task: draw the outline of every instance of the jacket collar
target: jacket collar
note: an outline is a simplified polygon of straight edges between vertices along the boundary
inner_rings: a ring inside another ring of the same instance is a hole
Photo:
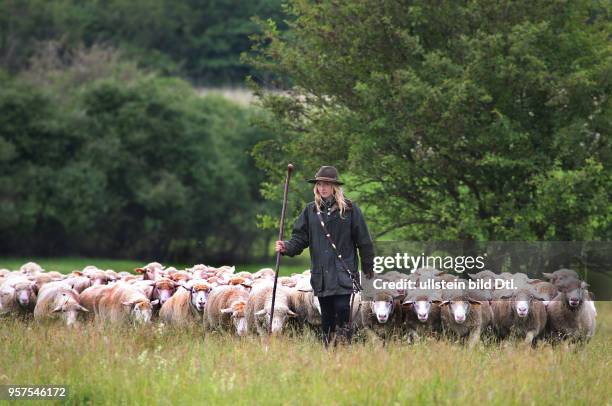
[[[339,209],[337,202],[336,202],[334,198],[333,206],[332,204],[331,211],[332,213],[337,210]],[[352,202],[348,199],[346,199],[346,210],[352,210]],[[316,203],[313,202],[312,207],[313,205],[313,212],[317,212],[317,208]],[[322,203],[321,207],[321,211],[326,211],[327,209]]]

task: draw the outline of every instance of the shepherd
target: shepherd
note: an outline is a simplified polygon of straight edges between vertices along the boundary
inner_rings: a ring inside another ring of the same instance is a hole
[[[363,274],[370,280],[373,276],[374,252],[373,242],[363,215],[356,203],[344,196],[343,183],[338,178],[338,172],[334,166],[322,166],[309,182],[314,184],[314,201],[308,203],[294,223],[291,238],[287,240],[277,240],[275,246],[276,252],[292,257],[300,254],[306,247],[310,248],[311,270],[310,284],[320,303],[322,323],[321,328],[323,342],[326,348],[330,344],[334,333],[337,341],[351,343],[353,328],[350,322],[351,308],[351,296],[360,285],[358,267],[358,250]]]

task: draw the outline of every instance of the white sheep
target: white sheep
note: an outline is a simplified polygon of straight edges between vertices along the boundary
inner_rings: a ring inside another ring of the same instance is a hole
[[[153,303],[138,289],[128,284],[121,282],[110,285],[96,285],[86,289],[81,293],[79,298],[82,305],[90,311],[94,313],[96,318],[101,321],[120,322],[132,321],[138,323],[149,323],[152,316],[152,306],[156,303]]]
[[[36,283],[30,280],[24,275],[17,275],[13,274],[4,281],[0,287],[0,314],[12,314],[20,316],[26,316],[32,313],[36,304],[37,296],[36,287]]]
[[[424,336],[435,335],[441,332],[441,323],[440,312],[441,296],[438,291],[416,289],[408,292],[402,303],[405,309],[404,324],[410,339],[417,339]]]
[[[386,339],[391,335],[400,331],[402,327],[402,316],[401,301],[393,296],[392,292],[382,290],[375,293],[374,297],[370,300],[361,302],[360,313],[358,317],[360,317],[360,327],[365,328],[368,332],[372,332],[381,338]]]
[[[568,340],[572,342],[586,342],[594,335],[596,326],[596,312],[594,308],[594,304],[587,303],[589,299],[589,294],[587,290],[588,285],[584,282],[577,280],[569,282],[565,281],[558,295],[551,301],[547,307],[547,313],[549,322],[550,334],[554,340]]]
[[[167,323],[178,325],[185,325],[195,322],[200,322],[203,316],[203,312],[212,288],[208,282],[200,279],[195,279],[187,282],[183,282],[177,290],[162,306],[159,313],[160,319]]]
[[[296,282],[294,287],[289,289],[289,307],[296,313],[296,317],[289,319],[296,330],[300,330],[305,326],[315,327],[321,325],[321,310],[319,300],[314,294],[313,289],[307,276],[299,274],[292,277]]]
[[[525,343],[530,345],[535,346],[537,339],[542,336],[545,330],[547,319],[546,307],[543,302],[543,298],[534,290],[532,286],[525,286],[501,297],[501,300],[492,302],[492,308],[494,316],[494,329],[499,338],[504,338],[510,335],[514,335],[524,339]]]
[[[204,315],[203,319],[205,328],[213,330],[218,329],[228,330],[232,328],[238,336],[244,336],[247,332],[247,327],[245,315],[245,307],[249,297],[249,291],[243,286],[238,284],[236,285],[227,285],[214,288],[210,293],[204,309]]]
[[[492,311],[487,301],[479,301],[469,298],[466,292],[459,291],[453,293],[449,300],[443,300],[441,304],[441,322],[443,331],[448,335],[458,337],[460,340],[467,339],[467,343],[470,348],[474,346],[479,340],[483,331],[491,324],[493,316]]]
[[[88,312],[88,310],[79,304],[79,294],[67,284],[61,281],[46,283],[39,292],[36,305],[34,311],[34,319],[38,321],[49,319],[63,319],[67,326],[74,325],[80,312]]]
[[[260,335],[267,335],[271,327],[272,334],[277,334],[281,332],[284,327],[288,317],[296,317],[297,315],[289,308],[288,289],[280,285],[277,286],[274,310],[274,317],[271,321],[273,283],[269,283],[255,285],[250,293],[245,309],[245,313],[247,322],[247,330],[250,332],[256,332]]]

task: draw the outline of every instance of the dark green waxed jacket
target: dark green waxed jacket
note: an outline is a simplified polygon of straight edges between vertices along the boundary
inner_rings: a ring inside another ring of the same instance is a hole
[[[310,247],[311,269],[311,283],[315,296],[326,296],[352,293],[352,282],[349,275],[344,271],[341,263],[325,235],[317,215],[315,201],[308,203],[293,225],[291,239],[284,241],[286,249],[283,255],[292,256],[299,255],[305,248]],[[358,269],[358,250],[361,261],[361,269],[364,274],[373,270],[374,254],[373,242],[361,211],[355,203],[347,200],[347,208],[342,219],[336,204],[331,211],[322,210],[325,225],[345,263],[359,280]]]

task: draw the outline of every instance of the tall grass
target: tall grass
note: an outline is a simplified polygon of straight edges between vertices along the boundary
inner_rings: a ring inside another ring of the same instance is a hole
[[[99,326],[88,322],[71,330],[57,324],[40,324],[9,319],[0,320],[0,384],[68,384],[70,404],[159,404],[163,405],[208,404],[489,404],[497,405],[554,404],[606,405],[612,402],[609,373],[612,359],[612,302],[598,302],[598,330],[593,340],[583,348],[569,350],[544,344],[533,350],[518,343],[482,344],[471,350],[447,341],[430,341],[409,345],[396,341],[385,344],[371,340],[329,351],[324,350],[313,334],[280,336],[268,341],[257,337],[238,338],[220,333],[204,333],[199,326],[183,329],[174,329],[157,324],[141,327]]]

